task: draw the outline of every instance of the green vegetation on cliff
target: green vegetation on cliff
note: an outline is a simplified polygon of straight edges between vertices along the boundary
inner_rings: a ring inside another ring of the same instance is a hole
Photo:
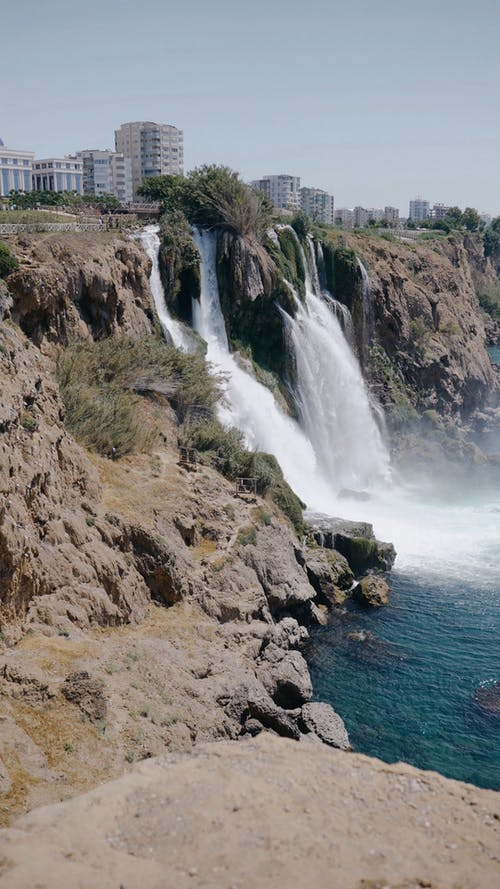
[[[4,242],[0,242],[0,278],[3,278],[18,268],[18,262],[16,258],[12,253],[9,248]]]
[[[212,466],[228,479],[251,476],[257,479],[258,494],[268,495],[290,520],[299,534],[303,533],[302,504],[286,482],[275,458],[269,455],[246,450],[242,433],[233,428],[226,429],[216,418],[216,407],[221,397],[220,380],[210,374],[202,354],[189,355],[167,346],[160,338],[149,336],[136,340],[123,336],[88,342],[74,342],[58,353],[57,374],[66,410],[65,423],[78,441],[91,451],[116,458],[135,452],[148,451],[159,443],[160,418],[157,408],[165,398],[174,410],[179,424],[179,444],[197,448],[202,461]],[[147,410],[148,403],[156,406],[156,410]]]
[[[199,355],[187,355],[173,348],[166,347],[161,339],[151,336],[135,340],[125,337],[112,337],[95,342],[75,342],[58,354],[57,369],[60,386],[67,413],[65,423],[78,440],[89,449],[104,455],[112,453],[117,457],[148,448],[156,438],[158,425],[144,417],[141,408],[142,396],[146,394],[168,397],[181,423],[196,407],[212,415],[219,397],[218,381],[210,375],[203,357]]]

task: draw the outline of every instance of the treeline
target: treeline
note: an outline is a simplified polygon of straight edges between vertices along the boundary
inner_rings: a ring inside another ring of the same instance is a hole
[[[8,205],[16,209],[35,209],[39,207],[69,207],[77,209],[92,206],[97,206],[104,210],[113,210],[120,206],[120,200],[113,195],[82,195],[72,192],[33,191],[29,192],[11,191],[8,198]]]

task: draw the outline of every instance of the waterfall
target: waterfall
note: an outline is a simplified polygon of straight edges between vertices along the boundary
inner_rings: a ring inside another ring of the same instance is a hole
[[[215,371],[222,374],[225,399],[220,411],[220,419],[226,425],[235,426],[243,432],[247,446],[275,455],[289,484],[304,501],[323,511],[331,509],[334,494],[326,479],[322,477],[313,446],[296,422],[286,415],[278,405],[270,391],[239,365],[229,350],[224,320],[220,304],[216,267],[217,237],[215,232],[194,228],[193,233],[201,258],[201,294],[200,301],[193,299],[193,319],[195,330],[207,341],[207,358]]]
[[[159,266],[159,252],[160,242],[158,225],[147,225],[136,236],[141,243],[152,263],[150,278],[150,287],[164,336],[167,342],[184,351],[191,351],[191,344],[189,335],[185,330],[183,325],[172,317],[167,308]]]
[[[295,395],[302,426],[313,446],[323,475],[332,480],[336,490],[373,488],[377,483],[389,477],[389,456],[373,414],[358,363],[343,333],[335,312],[330,308],[329,299],[320,293],[313,240],[307,239],[311,269],[302,251],[306,270],[306,292],[305,303],[300,303],[295,317],[288,320],[288,334],[292,347],[296,372]]]
[[[355,350],[355,337],[351,314],[347,306],[335,299],[329,291],[326,273],[324,257],[321,241],[315,241],[312,247],[315,252],[312,257],[317,267],[316,277],[320,288],[314,292],[321,295],[327,301],[333,310],[341,326],[343,332],[350,345],[351,349]]]
[[[358,258],[358,266],[361,274],[362,282],[362,339],[361,358],[363,366],[367,363],[369,348],[374,326],[374,318],[372,292],[369,276],[363,262]]]

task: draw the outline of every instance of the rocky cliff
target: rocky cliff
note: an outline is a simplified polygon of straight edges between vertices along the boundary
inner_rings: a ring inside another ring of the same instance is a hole
[[[352,543],[352,568],[328,538],[328,550],[312,538],[306,547],[274,501],[236,495],[234,485],[209,465],[179,466],[180,411],[177,370],[167,384],[153,370],[120,378],[124,393],[133,388],[133,407],[143,426],[153,425],[156,435],[121,459],[84,450],[70,434],[57,371],[63,356],[69,366],[81,356],[69,340],[108,342],[114,365],[96,364],[90,397],[82,405],[96,423],[116,423],[116,410],[100,415],[97,409],[117,380],[107,380],[134,351],[134,341],[160,358],[166,348],[151,333],[152,302],[147,279],[150,264],[138,246],[124,239],[74,236],[13,241],[21,266],[3,288],[0,327],[0,374],[2,393],[0,412],[0,692],[4,706],[0,734],[1,818],[87,787],[122,770],[128,763],[168,749],[190,749],[194,741],[255,735],[265,729],[296,739],[307,735],[344,748],[349,744],[342,722],[327,705],[313,704],[309,673],[300,649],[307,638],[307,624],[325,621],[326,611],[350,593],[354,578],[373,568],[378,546],[369,527],[363,529],[370,557],[359,558],[359,530],[343,529]],[[84,387],[83,365],[70,390],[77,403]],[[382,547],[380,570],[391,566],[395,553]],[[200,356],[184,358],[193,375],[200,373]]]
[[[353,326],[354,344],[373,397],[384,406],[390,431],[397,437],[409,429],[425,437],[431,432],[447,446],[451,443],[444,429],[473,426],[479,410],[482,423],[496,420],[500,390],[499,376],[486,351],[485,317],[477,296],[498,282],[496,265],[485,256],[481,241],[473,236],[456,234],[417,242],[404,242],[375,235],[342,234],[319,228],[314,235],[321,279],[333,295],[350,310]],[[218,243],[218,273],[222,307],[232,347],[245,350],[259,367],[274,374],[293,411],[289,387],[294,378],[287,351],[283,319],[277,305],[293,316],[296,310],[288,282],[292,282],[299,297],[303,294],[305,275],[302,251],[291,229],[283,226],[271,232],[258,251],[240,238],[220,232]],[[175,274],[175,268],[164,253],[165,267],[170,277],[173,310],[197,297],[199,289]],[[487,337],[494,340],[494,328],[490,320]],[[189,240],[189,229],[183,235]]]

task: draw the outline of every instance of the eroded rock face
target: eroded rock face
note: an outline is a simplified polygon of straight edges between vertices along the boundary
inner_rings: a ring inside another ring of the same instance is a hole
[[[93,624],[115,624],[128,620],[141,620],[149,598],[146,585],[137,570],[112,546],[97,520],[100,487],[96,472],[84,452],[67,433],[62,424],[63,408],[49,361],[13,326],[4,324],[0,328],[0,374],[2,389],[0,408],[0,481],[2,496],[0,507],[0,611],[3,624],[18,625],[27,617],[33,624],[60,629],[73,622],[82,626]]]
[[[89,235],[64,233],[44,237],[25,235],[12,242],[12,249],[20,260],[20,268],[9,276],[9,289],[12,299],[11,315],[36,345],[46,341],[66,344],[70,338],[89,337],[100,338],[121,332],[136,335],[151,333],[153,316],[148,281],[150,261],[137,244],[124,236]]]

